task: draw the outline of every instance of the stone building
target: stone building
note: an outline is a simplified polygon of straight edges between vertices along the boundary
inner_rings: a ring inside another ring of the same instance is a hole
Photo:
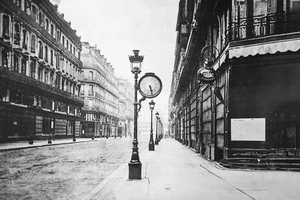
[[[35,0],[7,0],[5,1],[0,1],[0,136],[2,140],[13,139],[22,139],[32,137],[39,138],[52,136],[59,137],[79,136],[80,132],[80,119],[83,102],[78,96],[80,91],[79,80],[82,64],[80,60],[81,42],[75,31],[70,26],[71,24],[64,20],[63,15],[57,12],[57,6],[52,5],[48,0],[43,1]]]
[[[299,53],[300,45],[300,0],[180,0],[177,22],[176,58],[175,59],[171,91],[169,101],[170,131],[174,133],[177,140],[201,153],[208,159],[222,161],[224,165],[239,167],[243,166],[270,167],[297,167],[296,161],[299,157],[300,139],[300,97],[299,93],[300,85]],[[291,163],[287,165],[279,163],[287,160]]]
[[[119,118],[118,110],[119,102],[118,84],[117,79],[114,73],[114,69],[104,56],[100,54],[100,50],[96,46],[92,46],[87,42],[83,42],[82,45],[81,59],[83,63],[81,85],[81,95],[84,99],[84,106],[82,112],[82,127],[83,133],[82,137],[105,137],[116,136],[117,134]]]
[[[118,136],[124,137],[131,136],[132,136],[133,132],[133,120],[134,110],[133,99],[134,99],[133,95],[134,89],[133,85],[129,83],[128,79],[118,78],[118,82],[119,100],[119,121]]]

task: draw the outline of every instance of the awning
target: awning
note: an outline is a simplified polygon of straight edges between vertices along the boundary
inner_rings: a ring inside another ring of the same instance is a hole
[[[293,38],[295,39],[283,40],[278,40],[269,42],[250,44],[251,45],[246,45],[231,47],[229,49],[229,58],[235,58],[253,56],[257,55],[274,54],[278,52],[285,52],[290,51],[295,52],[299,50],[300,50],[300,39],[297,39]]]

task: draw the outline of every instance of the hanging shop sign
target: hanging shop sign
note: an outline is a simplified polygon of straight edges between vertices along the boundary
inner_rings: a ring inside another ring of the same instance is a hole
[[[207,83],[211,84],[215,79],[215,72],[213,68],[211,68],[203,67],[199,69],[197,73],[198,75],[198,81],[202,82],[203,83]]]

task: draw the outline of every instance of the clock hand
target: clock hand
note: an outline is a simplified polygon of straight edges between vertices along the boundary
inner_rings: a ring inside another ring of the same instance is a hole
[[[149,85],[149,87],[152,94],[153,92],[151,85]]]

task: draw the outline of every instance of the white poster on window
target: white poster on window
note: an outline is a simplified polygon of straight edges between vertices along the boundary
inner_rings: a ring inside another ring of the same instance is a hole
[[[265,141],[266,135],[266,122],[265,118],[239,118],[235,119],[231,119],[231,140],[234,141]]]

